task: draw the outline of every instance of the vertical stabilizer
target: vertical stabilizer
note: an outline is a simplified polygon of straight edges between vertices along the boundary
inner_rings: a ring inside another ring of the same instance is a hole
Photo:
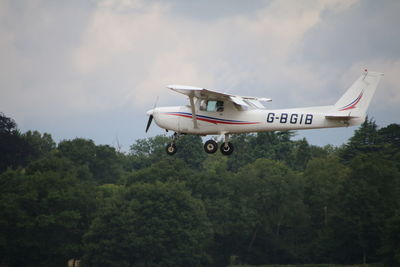
[[[376,89],[379,82],[383,75],[383,73],[375,72],[369,72],[366,70],[361,76],[345,93],[334,105],[334,112],[338,114],[347,114],[347,116],[355,116],[365,118],[367,109],[371,101]]]

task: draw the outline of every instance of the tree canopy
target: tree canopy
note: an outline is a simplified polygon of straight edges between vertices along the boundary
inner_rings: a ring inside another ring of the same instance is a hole
[[[204,153],[201,138],[196,136],[183,136],[179,141],[179,150],[173,157],[166,155],[165,146],[170,140],[163,135],[138,140],[132,144],[128,153],[122,153],[108,145],[96,145],[91,139],[77,138],[55,143],[50,134],[33,130],[21,133],[15,121],[0,113],[0,266],[62,266],[70,259],[80,259],[82,266],[224,266],[235,264],[378,263],[394,266],[400,265],[400,124],[393,124],[379,128],[375,121],[368,119],[357,129],[347,143],[339,147],[328,146],[322,147],[309,144],[306,139],[294,140],[295,132],[275,132],[234,135],[231,141],[235,143],[235,152],[229,156]]]

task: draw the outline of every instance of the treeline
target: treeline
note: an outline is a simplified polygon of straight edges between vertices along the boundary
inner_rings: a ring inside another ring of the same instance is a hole
[[[129,153],[121,153],[109,145],[97,145],[91,140],[78,138],[55,143],[49,134],[32,131],[21,133],[12,119],[0,113],[0,266],[65,266],[68,259],[81,259],[81,266],[225,266],[229,264],[382,263],[392,266],[400,265],[400,124],[393,124],[379,129],[373,120],[367,120],[354,134],[345,145],[338,147],[329,146],[321,147],[311,145],[305,140],[292,140],[294,132],[278,132],[236,135],[231,138],[236,150],[229,158],[218,153],[209,156],[203,151],[202,140],[195,136],[183,136],[178,141],[179,151],[173,157],[166,155],[164,148],[171,139],[161,136],[138,140],[131,146]]]

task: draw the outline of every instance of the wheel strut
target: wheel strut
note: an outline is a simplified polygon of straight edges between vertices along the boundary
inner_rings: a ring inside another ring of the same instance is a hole
[[[224,142],[222,146],[221,144],[220,150],[223,155],[230,155],[234,151],[234,147],[232,143],[230,142],[229,141],[229,134],[225,133],[224,136]]]
[[[173,155],[177,152],[177,148],[175,144],[176,140],[178,139],[179,135],[176,131],[172,136],[171,144],[170,142],[166,147],[166,152],[167,154],[172,156]]]

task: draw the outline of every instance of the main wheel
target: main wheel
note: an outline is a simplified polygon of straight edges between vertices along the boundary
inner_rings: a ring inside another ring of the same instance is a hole
[[[166,152],[167,154],[172,156],[173,155],[177,152],[177,148],[175,144],[171,143],[172,144],[168,144],[166,147]]]
[[[234,152],[234,147],[232,143],[228,142],[226,146],[224,142],[220,147],[220,150],[223,155],[228,155],[232,154],[233,150]]]
[[[215,153],[218,149],[218,145],[216,141],[212,140],[208,140],[204,145],[204,148],[205,152],[206,152],[210,154]]]

